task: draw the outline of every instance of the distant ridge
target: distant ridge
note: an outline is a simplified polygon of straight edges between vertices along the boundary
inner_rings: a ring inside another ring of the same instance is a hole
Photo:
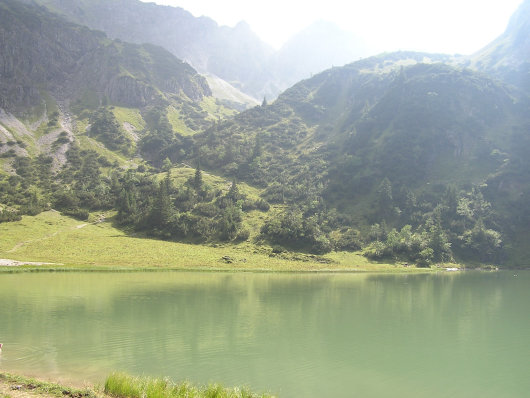
[[[133,0],[33,0],[54,11],[62,14],[74,22],[106,32],[109,37],[140,44],[148,42],[164,47],[179,58],[188,62],[200,72],[216,76],[224,80],[237,89],[261,102],[264,96],[270,100],[276,98],[279,93],[296,82],[317,73],[334,65],[339,66],[357,60],[366,54],[364,46],[358,39],[331,23],[322,21],[314,23],[295,36],[280,50],[276,51],[257,36],[246,22],[241,22],[233,27],[220,26],[214,21],[207,17],[196,18],[181,8],[164,6]]]

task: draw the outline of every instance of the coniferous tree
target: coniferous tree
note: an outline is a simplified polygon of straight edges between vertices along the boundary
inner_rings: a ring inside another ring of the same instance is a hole
[[[230,199],[231,199],[233,203],[235,203],[240,199],[240,195],[238,187],[235,179],[233,179],[229,190],[226,196]]]
[[[377,193],[377,200],[378,210],[383,218],[391,216],[393,211],[393,203],[392,186],[390,181],[386,176],[382,181],[378,188]]]

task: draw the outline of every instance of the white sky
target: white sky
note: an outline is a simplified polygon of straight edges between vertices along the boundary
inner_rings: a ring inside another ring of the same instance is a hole
[[[480,49],[502,33],[506,27],[511,16],[523,0],[362,0],[259,0],[141,0],[181,7],[189,11],[195,16],[206,15],[222,25],[232,26],[244,19],[262,39],[276,48],[280,47],[288,38],[316,20],[322,19],[334,22],[344,29],[354,32],[366,42],[373,53],[385,51],[408,50],[432,52],[470,54]]]

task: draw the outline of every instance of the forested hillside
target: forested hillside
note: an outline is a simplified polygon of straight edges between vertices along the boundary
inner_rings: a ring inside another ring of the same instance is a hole
[[[528,101],[524,98],[518,98],[505,87],[483,75],[437,63],[403,66],[415,58],[427,59],[428,55],[403,53],[360,61],[342,68],[335,68],[296,85],[281,95],[276,102],[243,113],[194,137],[194,148],[183,158],[199,160],[206,167],[264,187],[263,198],[272,203],[281,203],[288,206],[281,214],[264,225],[262,232],[271,241],[293,247],[324,251],[339,247],[364,248],[367,254],[375,258],[396,257],[425,262],[459,259],[504,262],[509,256],[503,243],[518,233],[514,228],[518,215],[500,204],[503,191],[517,198],[517,192],[507,188],[516,168],[520,171],[521,151],[526,151],[523,137],[527,121]],[[525,206],[522,197],[508,207]]]
[[[275,100],[239,113],[212,97],[208,83],[194,69],[158,46],[129,44],[69,22],[41,7],[13,0],[1,0],[0,103],[0,221],[9,221],[50,208],[84,220],[94,211],[112,212],[116,225],[133,234],[198,243],[246,242],[275,254],[287,251],[320,254],[332,251],[359,251],[371,259],[428,265],[453,261],[475,264],[527,266],[530,199],[530,99],[525,85],[507,77],[504,82],[482,70],[464,68],[452,56],[406,52],[385,54],[327,70],[289,88]],[[516,38],[528,27],[521,10],[510,26],[509,37]],[[517,45],[503,46],[505,59],[525,59]]]

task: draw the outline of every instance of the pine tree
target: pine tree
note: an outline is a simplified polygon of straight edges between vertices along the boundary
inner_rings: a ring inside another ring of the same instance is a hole
[[[203,184],[202,173],[200,166],[200,164],[198,164],[193,180],[193,186],[196,190],[200,190]]]
[[[173,165],[171,161],[168,157],[166,157],[163,162],[162,165],[162,170],[167,172],[167,171],[171,170],[171,169]]]
[[[387,217],[392,215],[393,209],[393,202],[392,187],[391,183],[389,179],[385,177],[382,181],[378,188],[377,193],[378,194],[377,198],[378,210],[381,214],[383,218]]]
[[[149,216],[148,224],[162,230],[167,227],[172,220],[175,214],[175,210],[170,195],[172,186],[169,173],[169,171],[159,185],[158,191]]]
[[[233,180],[228,193],[227,192],[227,197],[231,199],[234,203],[238,201],[240,199],[240,195],[238,187],[235,179],[233,179]]]

